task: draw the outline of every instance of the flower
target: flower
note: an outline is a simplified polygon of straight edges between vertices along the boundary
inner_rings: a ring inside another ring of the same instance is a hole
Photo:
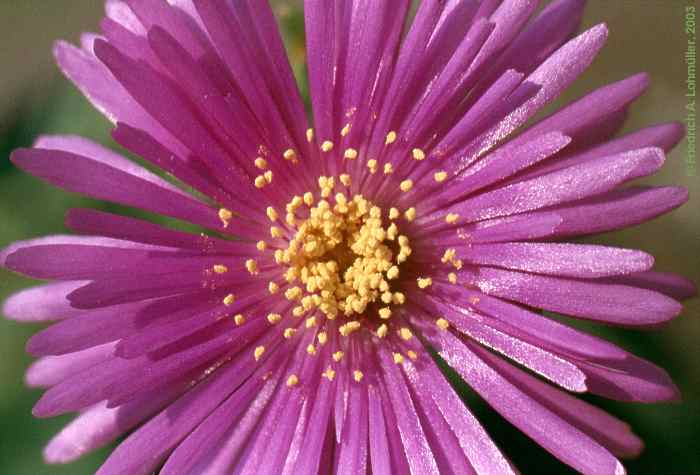
[[[583,473],[625,473],[618,458],[637,455],[643,445],[626,424],[568,393],[586,392],[624,401],[652,402],[676,399],[678,391],[663,370],[607,342],[552,320],[539,310],[625,327],[652,327],[674,318],[695,286],[681,277],[651,270],[654,258],[641,251],[558,241],[632,226],[685,203],[687,191],[674,187],[621,187],[634,179],[655,173],[684,132],[678,124],[662,124],[614,139],[629,105],[648,85],[643,73],[604,87],[528,127],[528,121],[588,67],[607,38],[606,26],[598,25],[573,38],[584,2],[556,0],[533,18],[537,1],[422,2],[404,38],[409,0],[306,0],[305,13],[313,127],[309,122],[269,5],[259,0],[109,0],[100,35],[84,35],[81,49],[59,42],[54,52],[63,71],[115,125],[114,140],[175,180],[167,179],[101,146],[75,136],[41,137],[34,148],[15,151],[11,159],[19,168],[64,189],[191,223],[205,232],[191,233],[130,217],[84,209],[70,210],[66,224],[81,236],[53,236],[12,244],[0,256],[4,267],[50,283],[17,293],[5,302],[4,314],[19,321],[58,321],[29,340],[28,351],[41,357],[27,372],[29,385],[49,388],[33,410],[39,418],[77,411],[79,416],[50,442],[44,455],[49,462],[66,463],[133,430],[97,472],[101,475],[163,473],[378,473],[516,473],[514,468],[462,402],[436,363],[436,353],[502,416],[563,462]]]

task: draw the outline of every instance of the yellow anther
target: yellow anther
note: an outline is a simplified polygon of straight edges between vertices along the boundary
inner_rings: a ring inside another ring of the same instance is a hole
[[[416,210],[414,207],[410,207],[404,214],[404,215],[407,221],[411,222],[415,219],[416,215]]]
[[[312,193],[310,192],[306,192],[303,196],[303,200],[306,205],[309,206],[313,205],[314,201],[314,198]]]
[[[266,210],[266,213],[269,219],[274,222],[275,221],[278,219],[278,214],[276,210],[273,207],[269,206],[268,206]]]
[[[250,274],[254,275],[258,274],[258,270],[257,263],[256,261],[252,259],[248,259],[245,263],[246,268]]]
[[[218,274],[223,274],[227,272],[228,272],[228,270],[227,266],[220,264],[213,266],[213,271]]]
[[[404,327],[399,330],[399,335],[402,339],[407,341],[411,339],[413,335],[410,329],[406,327]]]
[[[351,176],[348,174],[341,174],[339,178],[340,182],[345,186],[347,187],[351,185]]]
[[[406,179],[400,183],[400,187],[401,191],[406,192],[410,191],[412,189],[413,185],[413,181],[409,179]]]
[[[415,160],[420,161],[424,160],[426,157],[424,151],[418,148],[414,148],[412,151],[412,155]]]
[[[267,184],[271,183],[273,178],[273,174],[272,171],[269,170],[263,174],[264,179]]]
[[[436,326],[442,330],[447,330],[449,327],[449,323],[446,319],[442,318],[438,318],[436,321]]]
[[[324,345],[327,343],[328,337],[327,333],[324,330],[317,335],[317,337],[319,344]]]
[[[395,131],[390,131],[386,136],[385,141],[386,146],[395,142],[397,138],[397,135]]]
[[[448,248],[444,253],[441,259],[441,262],[444,263],[451,262],[454,258],[456,255],[456,249],[452,248]]]
[[[306,131],[306,136],[307,142],[311,143],[313,141],[314,137],[314,129],[312,128],[308,128]]]
[[[377,335],[381,338],[385,338],[388,333],[388,327],[386,324],[382,324],[378,327],[377,331]]]
[[[452,284],[456,284],[457,282],[457,275],[453,272],[452,272],[448,274],[448,281]]]
[[[333,353],[332,357],[335,362],[340,362],[343,358],[344,356],[344,352],[342,351],[337,351]]]
[[[417,279],[417,283],[419,288],[424,289],[432,285],[432,278],[428,277],[426,278],[419,278]]]
[[[439,171],[434,174],[434,180],[438,183],[440,183],[446,180],[448,175],[447,172],[443,171]]]
[[[265,351],[265,347],[263,346],[259,346],[255,348],[254,353],[254,357],[256,361],[259,361],[264,353]]]
[[[393,353],[393,359],[396,364],[402,364],[404,361],[404,356],[399,353]]]
[[[393,170],[393,165],[390,163],[386,163],[384,166],[383,170],[384,174],[389,175],[393,173],[394,169]]]
[[[234,316],[234,320],[235,324],[239,326],[244,324],[245,322],[245,317],[241,314],[237,314]]]
[[[344,158],[351,160],[357,159],[358,155],[358,151],[353,148],[349,148],[345,150],[344,154]]]
[[[453,224],[456,223],[459,217],[459,215],[455,213],[449,213],[445,218],[445,222],[449,224]]]
[[[378,162],[374,159],[370,159],[367,163],[367,166],[371,174],[372,174],[376,173],[377,169]]]
[[[391,220],[395,220],[396,219],[400,216],[400,212],[397,208],[393,207],[389,209],[389,217]]]
[[[256,243],[256,248],[261,252],[266,250],[267,246],[267,243],[263,240],[261,240]]]
[[[224,228],[228,227],[232,218],[233,218],[233,214],[229,209],[225,208],[221,208],[218,213],[219,218],[222,222]]]
[[[232,305],[235,301],[235,295],[233,294],[228,294],[228,295],[224,297],[223,301],[224,305],[228,306]]]
[[[286,382],[286,385],[289,387],[293,387],[299,384],[299,379],[297,375],[293,374],[289,376]]]
[[[267,183],[267,182],[264,176],[260,175],[261,176],[257,176],[254,181],[255,187],[260,189],[264,187]]]
[[[408,350],[410,351],[407,351],[407,355],[410,359],[414,361],[417,360],[418,356],[416,352],[412,350]]]
[[[306,328],[311,328],[317,325],[317,320],[315,316],[313,316],[306,319],[305,324]]]
[[[353,378],[357,383],[361,382],[364,376],[364,374],[359,370],[354,370],[353,373]]]
[[[348,135],[350,131],[351,125],[352,124],[348,123],[342,128],[341,132],[341,136],[345,137],[346,136]]]
[[[295,226],[296,224],[296,218],[294,214],[290,212],[287,212],[285,218],[285,222],[290,226]]]
[[[267,315],[267,319],[269,323],[273,324],[277,324],[282,318],[282,316],[280,314],[276,313],[271,313]]]
[[[271,228],[270,226],[270,234],[272,238],[281,238],[283,235],[282,229],[276,226],[272,226]]]
[[[285,292],[285,297],[289,300],[296,300],[300,299],[302,295],[302,291],[300,287],[296,286],[294,287],[288,288]]]
[[[392,299],[392,303],[398,305],[400,305],[404,304],[406,299],[404,294],[400,292],[395,292],[393,295]]]
[[[339,327],[339,333],[343,336],[347,336],[361,328],[361,323],[358,321],[351,321]]]
[[[322,375],[330,381],[334,381],[333,380],[335,377],[336,373],[332,368],[328,367]]]
[[[323,142],[321,146],[321,150],[324,152],[330,152],[334,147],[334,143],[331,141],[327,140]]]
[[[316,348],[313,344],[309,344],[306,349],[307,354],[312,355],[316,355],[317,352]]]
[[[388,307],[383,307],[378,310],[378,313],[381,319],[387,319],[391,318],[392,312],[390,308]]]
[[[259,157],[255,159],[254,164],[258,169],[263,170],[267,169],[268,165],[267,161],[263,158]]]
[[[278,292],[279,290],[279,285],[276,283],[271,281],[271,282],[268,283],[268,290],[270,294],[274,294]]]
[[[283,333],[284,338],[289,339],[290,339],[296,334],[297,330],[294,328],[289,327],[285,329]]]
[[[284,159],[290,161],[295,161],[297,157],[297,154],[295,150],[290,148],[290,149],[285,150],[283,154]]]

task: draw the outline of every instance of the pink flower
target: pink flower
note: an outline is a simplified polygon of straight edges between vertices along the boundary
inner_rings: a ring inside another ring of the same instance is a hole
[[[632,226],[684,204],[688,192],[676,187],[625,187],[633,179],[654,174],[684,133],[678,124],[656,125],[614,140],[628,105],[648,87],[643,73],[604,87],[526,128],[526,123],[589,66],[608,36],[601,24],[569,40],[579,24],[583,1],[555,0],[533,19],[536,0],[423,1],[404,38],[409,0],[306,0],[305,11],[313,127],[309,122],[269,5],[259,0],[109,0],[100,35],[84,35],[81,49],[60,42],[54,50],[61,69],[115,125],[113,137],[124,148],[165,172],[175,184],[101,146],[77,137],[41,137],[34,148],[15,151],[11,159],[21,169],[64,189],[195,224],[205,231],[192,234],[133,218],[85,209],[70,210],[66,224],[82,236],[53,236],[13,244],[0,255],[4,267],[50,283],[17,293],[5,302],[4,314],[20,321],[57,321],[31,338],[27,350],[41,358],[28,371],[29,384],[48,389],[33,411],[39,418],[77,411],[80,415],[47,445],[48,462],[66,463],[133,430],[98,471],[100,475],[137,475],[189,473],[512,474],[515,470],[459,398],[435,362],[437,354],[501,415],[564,463],[585,474],[624,474],[619,458],[637,455],[643,445],[626,424],[569,394],[586,392],[624,401],[653,402],[677,399],[677,389],[663,370],[611,344],[543,316],[540,310],[626,327],[652,327],[676,317],[695,287],[680,276],[652,271],[653,257],[641,251],[557,241]]]

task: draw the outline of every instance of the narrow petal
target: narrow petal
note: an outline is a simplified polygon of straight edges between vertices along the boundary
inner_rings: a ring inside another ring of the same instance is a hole
[[[655,325],[670,320],[680,313],[681,305],[676,301],[657,292],[628,286],[544,276],[487,268],[481,268],[478,273],[475,283],[485,293],[528,305],[582,318],[605,322],[616,325],[633,326]]]
[[[584,473],[620,475],[624,473],[624,468],[614,456],[594,440],[527,395],[484,359],[485,350],[481,350],[468,343],[460,342],[448,332],[441,332],[430,339],[438,348],[439,353],[464,379],[477,392],[496,410],[510,422],[563,462]]]
[[[458,251],[458,257],[475,264],[494,266],[534,273],[582,278],[592,278],[646,271],[653,266],[654,260],[652,256],[641,251],[592,245],[557,243],[502,243],[500,244],[475,244],[466,249]]]

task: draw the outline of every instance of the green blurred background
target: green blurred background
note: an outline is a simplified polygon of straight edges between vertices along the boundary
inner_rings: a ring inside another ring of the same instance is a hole
[[[57,37],[77,41],[79,31],[95,30],[103,9],[101,0],[44,1],[40,0],[0,0],[0,151],[0,247],[15,240],[64,231],[63,216],[69,207],[91,206],[105,209],[105,205],[53,189],[15,170],[6,159],[13,148],[30,145],[36,135],[44,133],[67,133],[83,135],[112,146],[109,139],[109,125],[58,72],[51,59],[51,44]],[[694,3],[680,0],[590,0],[584,22],[586,27],[605,20],[611,29],[610,41],[594,64],[559,103],[575,98],[599,85],[621,79],[640,70],[650,72],[653,82],[651,90],[633,107],[626,132],[659,121],[684,120],[686,67],[684,60],[687,39],[684,28],[685,7]],[[682,390],[684,403],[650,406],[616,403],[593,398],[587,398],[628,421],[648,446],[640,458],[626,463],[631,474],[700,474],[700,367],[698,345],[700,334],[699,303],[697,298],[687,302],[683,315],[659,332],[625,331],[581,325],[667,368]],[[42,446],[70,417],[41,420],[32,419],[30,411],[41,392],[24,388],[23,373],[31,359],[24,352],[25,341],[38,328],[0,320],[0,473],[9,475],[92,474],[106,454],[106,449],[68,466],[44,466],[41,457]],[[676,212],[635,228],[597,238],[596,242],[643,249],[657,256],[657,269],[678,271],[700,282],[700,212],[700,179],[688,173],[685,142],[670,154],[663,170],[646,182],[656,184],[679,184],[691,189],[691,201]],[[502,448],[525,474],[563,474],[571,472],[511,427],[469,393],[464,397]],[[303,77],[303,19],[297,2],[278,2],[276,6],[297,72]],[[0,299],[32,282],[0,270]]]

